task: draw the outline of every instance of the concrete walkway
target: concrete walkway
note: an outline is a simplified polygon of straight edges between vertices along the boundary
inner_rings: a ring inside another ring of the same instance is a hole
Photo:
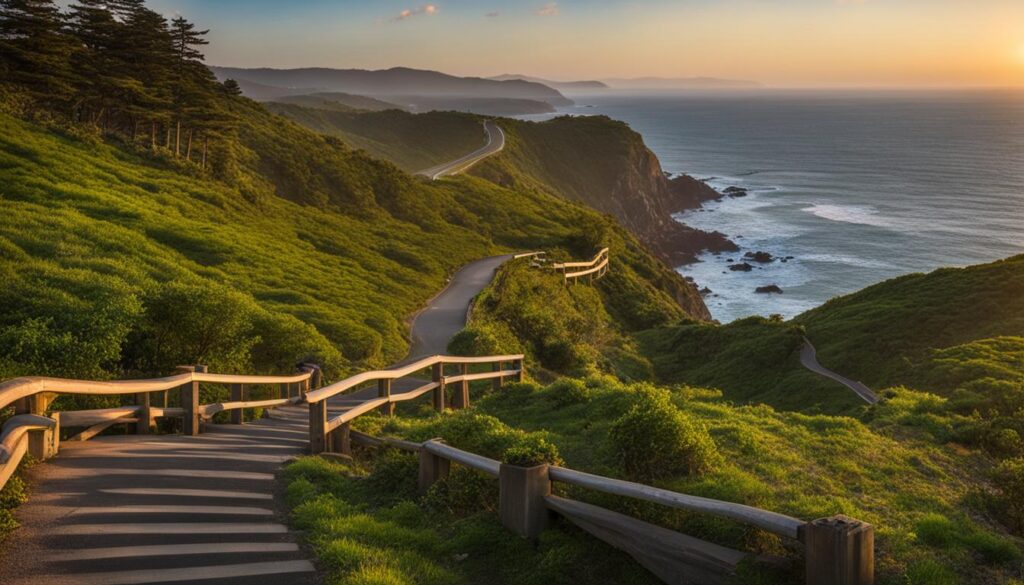
[[[488,142],[481,148],[467,155],[450,162],[445,163],[414,173],[428,177],[432,180],[436,180],[446,176],[454,175],[465,171],[478,162],[503,150],[505,143],[505,136],[503,130],[494,122],[489,120],[484,123],[484,127]]]
[[[800,358],[801,364],[807,369],[815,373],[833,380],[845,386],[857,394],[861,399],[870,404],[875,404],[879,400],[876,394],[862,382],[852,380],[830,370],[821,365],[817,360],[815,347],[806,338],[804,345],[801,349]]]
[[[33,490],[29,501],[15,511],[22,526],[0,546],[0,582],[4,585],[105,585],[158,583],[224,585],[251,583],[282,585],[314,585],[321,579],[288,527],[275,476],[284,460],[308,451],[308,410],[303,406],[277,409],[275,416],[239,426],[210,424],[199,438],[170,435],[101,437],[85,443],[63,443],[59,456],[31,469],[27,476]],[[499,256],[470,263],[457,272],[447,287],[413,319],[411,358],[444,353],[449,338],[464,326],[468,304],[493,278],[496,268],[511,256]],[[331,416],[377,395],[374,388],[330,400]],[[396,384],[392,393],[402,393],[416,384]]]

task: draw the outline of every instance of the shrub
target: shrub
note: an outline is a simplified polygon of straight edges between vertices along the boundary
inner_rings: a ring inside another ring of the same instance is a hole
[[[522,467],[532,467],[543,464],[560,465],[562,462],[557,447],[543,438],[537,437],[530,437],[524,439],[517,444],[506,449],[502,459],[506,464]]]
[[[518,353],[521,349],[515,337],[504,328],[490,324],[475,324],[462,330],[452,337],[447,346],[448,352],[453,355],[470,356],[500,355]]]
[[[699,474],[712,470],[720,460],[716,445],[705,427],[699,422],[682,412],[671,403],[668,392],[650,387],[641,387],[638,401],[621,417],[612,424],[609,436],[618,459],[627,476],[634,480],[648,482],[659,478],[683,474]]]
[[[993,482],[1001,494],[1006,507],[1007,518],[1012,528],[1019,532],[1024,532],[1024,457],[1002,461],[995,469],[992,476]]]
[[[582,380],[571,378],[562,378],[550,385],[546,391],[546,396],[559,408],[576,404],[582,404],[588,402],[591,397],[591,390]]]

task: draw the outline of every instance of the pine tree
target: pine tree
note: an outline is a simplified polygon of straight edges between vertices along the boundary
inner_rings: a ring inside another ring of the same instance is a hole
[[[0,0],[0,79],[21,86],[37,103],[55,105],[69,100],[74,91],[70,60],[75,47],[63,33],[64,17],[52,0]]]
[[[227,94],[231,96],[238,96],[242,95],[242,90],[239,84],[236,80],[228,78],[222,84]]]

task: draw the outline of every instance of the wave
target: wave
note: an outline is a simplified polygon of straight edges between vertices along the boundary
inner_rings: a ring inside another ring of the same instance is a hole
[[[815,204],[801,209],[823,219],[837,222],[857,224],[885,228],[897,228],[899,222],[882,214],[875,208],[871,206],[863,206],[832,204]]]

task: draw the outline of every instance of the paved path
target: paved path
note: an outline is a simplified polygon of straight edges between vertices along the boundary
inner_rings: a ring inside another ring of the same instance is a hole
[[[842,384],[854,392],[867,403],[874,404],[878,402],[878,398],[876,394],[864,384],[858,381],[854,381],[830,370],[821,365],[817,360],[816,355],[816,351],[810,341],[805,339],[805,343],[801,350],[800,357],[801,364],[807,369],[820,375],[831,379]]]
[[[487,136],[487,143],[481,148],[461,158],[417,172],[416,175],[423,175],[435,180],[445,176],[453,175],[463,172],[481,160],[501,151],[505,145],[505,136],[503,130],[494,122],[489,120],[484,123],[485,132]]]
[[[59,456],[33,468],[28,474],[33,496],[15,512],[23,526],[0,547],[0,582],[4,585],[101,585],[156,583],[236,585],[240,584],[315,585],[321,579],[286,524],[286,514],[275,477],[285,459],[308,452],[308,409],[299,406],[277,409],[276,416],[243,425],[209,425],[200,437],[169,435],[102,437],[85,443],[63,443]],[[449,338],[464,325],[469,301],[492,280],[495,270],[509,255],[475,261],[460,269],[448,286],[413,320],[411,358],[444,352]],[[332,415],[376,395],[374,388],[330,401]],[[396,385],[392,392],[401,393],[415,385]]]

